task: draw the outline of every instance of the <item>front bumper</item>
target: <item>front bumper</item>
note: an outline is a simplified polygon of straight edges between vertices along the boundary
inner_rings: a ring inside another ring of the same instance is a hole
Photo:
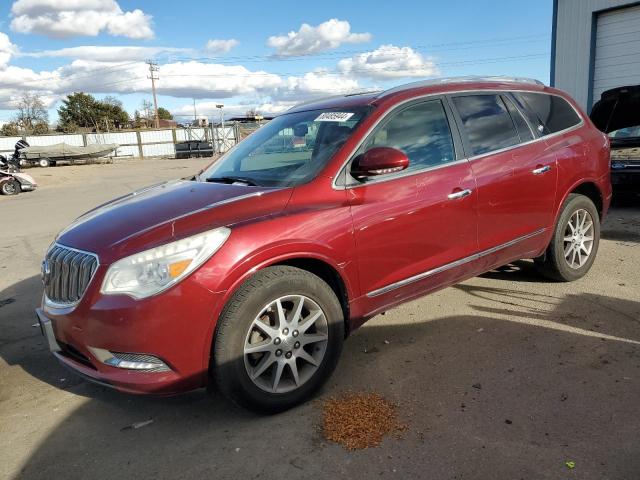
[[[42,309],[36,309],[36,313],[41,330],[47,341],[49,349],[59,362],[72,371],[87,380],[128,393],[171,394],[186,390],[174,387],[184,382],[176,372],[171,371],[161,372],[149,372],[123,369],[100,364],[98,359],[84,354],[76,347],[59,341],[56,337],[52,320],[45,315]]]
[[[65,366],[87,379],[129,393],[169,395],[203,387],[207,382],[211,343],[219,301],[224,292],[212,293],[196,281],[186,279],[175,287],[157,296],[141,300],[135,300],[124,295],[102,296],[95,285],[90,287],[82,301],[74,308],[58,310],[45,303],[36,312],[43,333],[54,356]],[[163,364],[163,368],[137,368],[140,361],[153,362],[155,358]]]

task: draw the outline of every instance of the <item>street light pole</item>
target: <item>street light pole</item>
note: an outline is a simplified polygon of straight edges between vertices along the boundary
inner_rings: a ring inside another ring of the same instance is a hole
[[[223,104],[217,104],[216,106],[220,111],[221,136],[219,133],[218,138],[218,142],[219,144],[218,149],[218,153],[222,153],[222,148],[224,144],[224,140],[226,136],[225,134],[224,123],[224,114],[223,110],[224,106]]]

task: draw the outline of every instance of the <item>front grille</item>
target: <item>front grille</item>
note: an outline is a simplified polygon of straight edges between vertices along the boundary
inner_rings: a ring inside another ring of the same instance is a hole
[[[43,266],[43,278],[45,293],[48,299],[58,304],[71,305],[77,303],[85,292],[98,266],[97,257],[93,254],[80,251],[57,244],[47,252]]]

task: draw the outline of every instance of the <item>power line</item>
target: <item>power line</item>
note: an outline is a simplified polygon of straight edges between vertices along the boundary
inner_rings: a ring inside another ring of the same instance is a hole
[[[240,61],[247,62],[280,62],[303,61],[307,60],[311,57],[315,59],[331,58],[349,56],[373,52],[368,48],[367,50],[347,50],[315,53],[303,54],[287,57],[272,55],[232,56],[203,56],[197,57],[175,56],[169,57],[175,60],[216,60],[216,63],[225,64],[233,64]],[[533,35],[529,35],[479,40],[473,40],[461,42],[454,42],[398,47],[403,48],[407,47],[413,50],[423,50],[440,51],[463,50],[475,48],[485,48],[489,46],[497,46],[510,45],[514,43],[530,43],[548,37],[548,34],[537,34]],[[396,53],[390,52],[385,55],[405,55],[405,53]]]
[[[275,76],[291,76],[297,78],[304,78],[304,74],[285,72],[251,72],[242,74],[230,73],[204,74],[168,74],[164,77],[176,77],[215,78],[219,77],[224,78],[250,78],[258,76],[264,76],[268,77]],[[544,57],[548,55],[547,53],[535,53],[533,54],[520,55],[514,56],[498,57],[450,62],[434,63],[435,67],[478,65],[490,63],[497,63],[507,61],[530,59]],[[320,76],[341,76],[347,74],[357,73],[367,74],[382,71],[397,71],[393,68],[353,68],[345,71],[330,71],[314,72]]]

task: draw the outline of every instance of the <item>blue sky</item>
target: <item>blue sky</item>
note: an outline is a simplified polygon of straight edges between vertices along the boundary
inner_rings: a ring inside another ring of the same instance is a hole
[[[159,62],[159,104],[180,115],[191,114],[194,97],[200,114],[212,115],[216,103],[223,103],[230,113],[241,113],[252,107],[267,113],[278,112],[296,102],[310,97],[374,88],[383,88],[430,76],[485,75],[507,75],[533,77],[548,83],[552,9],[552,1],[460,1],[434,2],[398,0],[377,5],[371,1],[273,2],[158,1],[128,0],[19,0],[2,2],[0,9],[0,120],[9,119],[14,101],[25,90],[37,91],[48,101],[53,121],[60,99],[75,90],[85,90],[99,97],[109,94],[119,97],[132,114],[144,99],[151,99],[143,60],[149,56]]]

